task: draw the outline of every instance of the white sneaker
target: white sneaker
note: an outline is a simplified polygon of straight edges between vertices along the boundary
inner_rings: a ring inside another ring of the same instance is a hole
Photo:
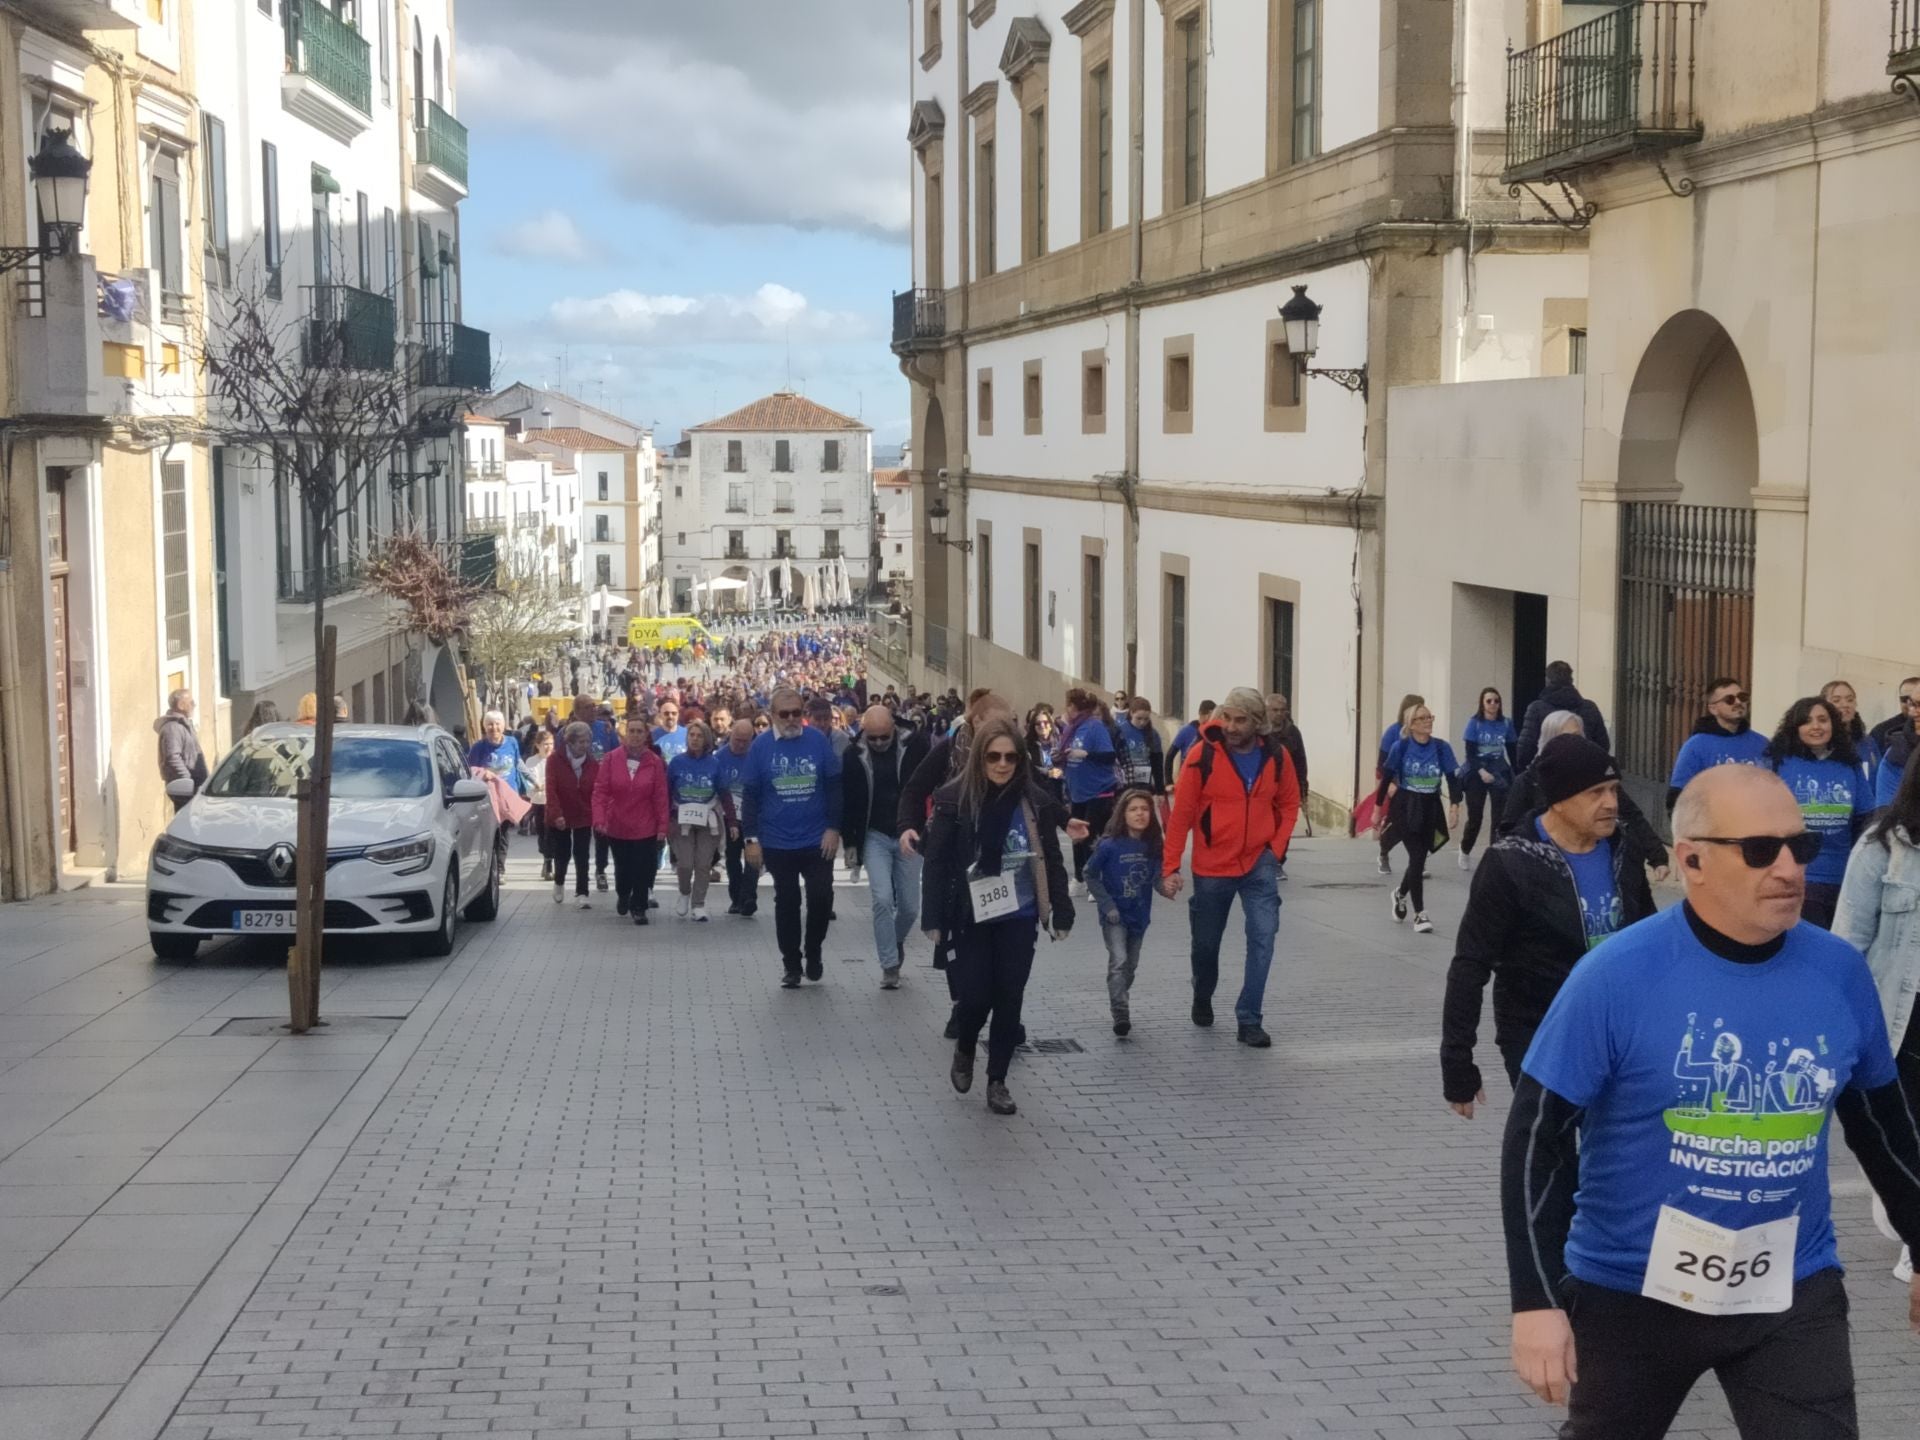
[[[1472,870],[1472,860],[1470,854],[1462,850],[1457,857],[1457,863],[1458,869],[1464,872]]]
[[[592,907],[591,901],[588,895],[583,894],[578,897],[578,908],[582,910],[590,910]]]
[[[1424,912],[1420,912],[1415,915],[1413,928],[1416,933],[1425,934],[1431,934],[1434,930],[1434,925]]]
[[[1392,875],[1392,869],[1390,859],[1383,854],[1378,857],[1377,864],[1378,873],[1384,875]]]
[[[1395,889],[1390,898],[1390,908],[1393,920],[1397,923],[1403,922],[1406,918],[1408,911],[1407,901],[1403,892]]]
[[[1903,1247],[1902,1255],[1892,1272],[1897,1281],[1903,1284],[1911,1284],[1914,1273],[1913,1261],[1910,1249]]]
[[[691,921],[698,923],[710,923],[710,916],[705,906],[694,907],[691,913]]]
[[[676,918],[686,919],[690,913],[691,901],[689,895],[679,895],[676,901],[675,912]]]
[[[900,988],[900,971],[898,967],[883,968],[880,985],[883,990],[894,990]]]
[[[564,883],[556,883],[553,888],[553,902],[557,905],[564,904],[565,896],[565,888]]]

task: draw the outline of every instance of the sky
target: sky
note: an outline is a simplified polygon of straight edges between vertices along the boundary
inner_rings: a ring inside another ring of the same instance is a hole
[[[888,349],[891,292],[909,285],[906,12],[904,0],[538,0],[457,0],[456,107],[470,131],[470,198],[461,206],[465,322],[493,333],[497,381],[553,384],[642,424],[657,423],[659,441],[788,385],[825,405],[860,417],[874,428],[876,448],[896,446],[908,436],[908,387]]]

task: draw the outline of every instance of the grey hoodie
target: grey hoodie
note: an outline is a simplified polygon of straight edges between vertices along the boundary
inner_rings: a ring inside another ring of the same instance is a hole
[[[190,778],[197,789],[205,784],[208,774],[208,768],[200,743],[189,718],[170,709],[156,720],[153,727],[158,737],[158,754],[161,777],[164,783],[180,778]]]

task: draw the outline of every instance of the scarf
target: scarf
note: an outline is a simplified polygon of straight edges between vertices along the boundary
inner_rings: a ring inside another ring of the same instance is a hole
[[[975,818],[978,870],[984,877],[1001,875],[1006,841],[1014,813],[1023,797],[1021,787],[1012,780],[1003,785],[989,789]]]

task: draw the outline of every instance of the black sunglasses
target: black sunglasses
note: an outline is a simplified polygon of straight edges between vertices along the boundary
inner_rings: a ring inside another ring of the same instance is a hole
[[[783,709],[774,711],[776,718],[784,719],[794,719],[803,718],[805,711],[800,709]]]
[[[1018,760],[1018,751],[1011,751],[989,750],[984,753],[984,759],[987,763],[1016,764]]]
[[[1750,693],[1744,691],[1723,696],[1711,703],[1722,704],[1737,702],[1743,704],[1750,703],[1751,697]]]
[[[1688,837],[1696,843],[1738,847],[1747,866],[1754,869],[1765,869],[1774,864],[1783,846],[1789,851],[1797,865],[1806,866],[1818,855],[1824,843],[1819,835],[1807,830],[1790,836],[1763,835],[1733,838],[1719,837]]]

